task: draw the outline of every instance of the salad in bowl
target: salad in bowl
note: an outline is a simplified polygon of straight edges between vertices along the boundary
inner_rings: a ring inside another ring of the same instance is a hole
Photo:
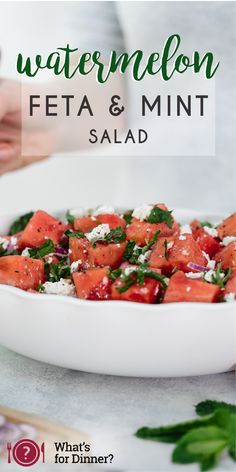
[[[54,295],[64,295],[85,300],[98,301],[112,300],[150,304],[167,304],[175,302],[196,302],[209,303],[234,302],[236,297],[236,212],[215,225],[206,221],[194,219],[187,224],[181,226],[166,205],[159,204],[146,204],[131,210],[119,212],[108,206],[101,206],[94,209],[79,208],[67,211],[64,218],[60,219],[42,210],[27,213],[19,218],[10,225],[8,233],[0,235],[0,284],[9,285],[41,296]]]

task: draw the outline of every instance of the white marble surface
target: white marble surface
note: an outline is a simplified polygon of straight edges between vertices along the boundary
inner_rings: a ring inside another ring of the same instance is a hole
[[[59,421],[89,433],[95,446],[95,450],[100,454],[110,453],[114,454],[113,465],[103,470],[130,471],[136,470],[162,472],[175,470],[182,472],[182,466],[174,466],[170,461],[172,446],[159,443],[143,442],[133,437],[134,430],[144,425],[158,425],[180,421],[194,417],[194,405],[200,401],[208,398],[235,402],[235,378],[233,373],[199,377],[160,379],[125,378],[90,374],[63,369],[34,361],[16,354],[0,346],[0,404],[19,409]],[[225,457],[218,469],[220,471],[235,470],[235,464]],[[199,469],[194,465],[184,467],[186,472],[196,471]],[[54,466],[44,467],[43,471],[54,470]],[[40,466],[32,468],[39,470]]]

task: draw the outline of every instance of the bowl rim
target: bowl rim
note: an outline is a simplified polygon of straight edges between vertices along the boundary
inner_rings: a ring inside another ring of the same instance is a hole
[[[88,308],[89,307],[96,307],[99,303],[99,306],[106,307],[110,306],[127,307],[153,312],[155,311],[159,312],[163,310],[167,311],[170,310],[175,310],[178,308],[191,310],[192,308],[205,309],[214,311],[218,310],[219,312],[223,308],[229,311],[233,307],[235,308],[236,301],[228,303],[227,302],[217,303],[191,302],[180,302],[153,304],[141,303],[118,300],[85,300],[77,298],[78,297],[51,294],[31,293],[16,287],[0,284],[0,293],[5,292],[26,300],[36,300],[40,303],[57,301]]]

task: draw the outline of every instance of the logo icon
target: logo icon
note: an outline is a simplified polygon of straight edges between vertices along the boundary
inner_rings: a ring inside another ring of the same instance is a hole
[[[42,442],[41,447],[34,441],[30,439],[23,439],[16,442],[12,448],[9,443],[7,448],[8,450],[8,462],[11,462],[11,456],[10,454],[12,449],[12,456],[15,462],[19,465],[27,467],[33,465],[38,461],[40,457],[40,453],[42,453],[42,462],[44,462],[44,458],[45,446]]]

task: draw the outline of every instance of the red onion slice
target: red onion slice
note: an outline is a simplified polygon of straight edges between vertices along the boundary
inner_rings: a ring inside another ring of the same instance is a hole
[[[207,272],[209,269],[207,267],[197,264],[191,262],[187,264],[187,267],[198,272]]]
[[[57,256],[66,256],[68,255],[68,251],[65,248],[58,246],[55,249],[55,253],[53,253]]]

